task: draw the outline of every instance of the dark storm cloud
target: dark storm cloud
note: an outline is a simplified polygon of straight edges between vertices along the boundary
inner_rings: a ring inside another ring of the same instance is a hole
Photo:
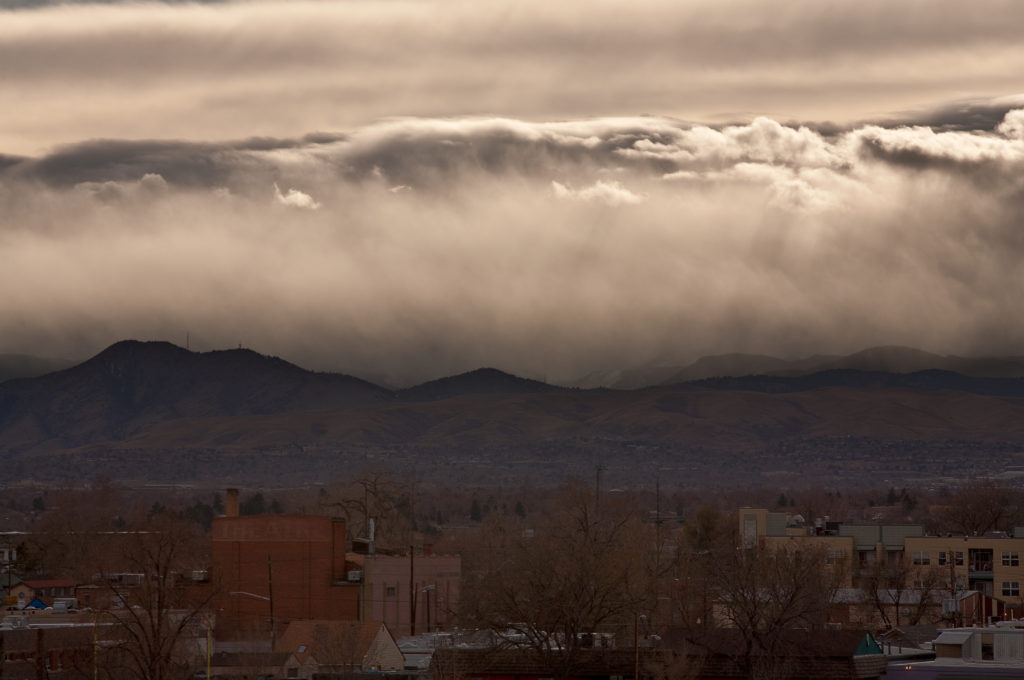
[[[805,127],[791,128],[763,118],[751,124],[720,127],[695,126],[667,119],[633,118],[538,124],[506,119],[446,120],[405,119],[379,124],[349,135],[314,134],[298,140],[257,139],[218,144],[171,141],[135,141],[101,140],[68,146],[43,157],[12,162],[6,176],[43,181],[53,186],[68,186],[83,182],[133,181],[147,174],[159,175],[170,184],[186,187],[223,186],[240,188],[254,183],[274,181],[283,176],[321,173],[350,181],[381,180],[412,187],[435,187],[475,175],[510,175],[547,180],[554,171],[597,176],[610,171],[628,171],[652,178],[675,172],[723,170],[743,163],[766,163],[796,167],[807,165],[841,165],[846,162],[820,134]]]
[[[977,131],[986,132],[993,131],[1003,120],[1008,112],[1024,107],[1024,97],[1009,97],[997,100],[983,99],[970,99],[948,103],[930,110],[914,112],[891,118],[885,123],[889,126],[909,126],[916,125],[928,127],[934,131]]]
[[[265,138],[254,139],[222,144],[198,143],[179,141],[140,141],[98,140],[67,146],[39,159],[19,159],[8,164],[8,171],[12,176],[42,181],[54,186],[68,186],[83,182],[125,181],[136,180],[147,174],[158,174],[170,183],[182,186],[214,186],[226,184],[232,176],[269,170],[269,165],[252,161],[252,154],[315,146],[317,142],[307,138],[300,140],[281,140]],[[312,139],[328,141],[339,137],[325,135]]]
[[[1019,110],[1010,110],[996,123],[975,134],[948,131],[945,125],[938,130],[924,125],[894,128],[865,127],[856,134],[860,148],[865,155],[889,164],[904,166],[919,171],[929,170],[958,175],[984,192],[1020,191],[1023,186],[1020,177],[1022,136],[1020,132],[1024,118]]]
[[[27,160],[23,157],[0,154],[0,172],[9,167],[15,166]]]
[[[187,187],[246,185],[271,181],[312,164],[322,171],[354,181],[382,177],[400,185],[423,186],[452,181],[469,172],[534,176],[554,167],[602,169],[614,164],[645,169],[659,174],[677,169],[677,164],[667,158],[618,156],[640,142],[662,146],[672,143],[679,130],[676,123],[651,118],[583,123],[534,125],[508,120],[450,121],[406,120],[379,125],[353,136],[322,133],[305,136],[300,140],[255,139],[218,144],[177,141],[137,141],[99,140],[68,146],[38,159],[11,158],[6,173],[8,177],[42,181],[53,186],[69,186],[83,182],[133,181],[147,174],[159,175],[170,184]]]
[[[1002,158],[966,158],[953,156],[916,144],[892,144],[887,140],[872,136],[865,136],[860,139],[860,147],[866,156],[888,164],[902,166],[918,171],[934,170],[959,174],[971,181],[991,187],[993,182],[1000,183],[1013,180],[1014,163],[1008,163]]]
[[[1024,179],[1024,110],[1013,110],[990,132],[866,126],[833,135],[760,117],[745,125],[713,127],[660,118],[627,118],[538,123],[509,119],[396,119],[338,135],[225,143],[97,141],[18,161],[0,173],[0,288],[0,316],[10,350],[70,356],[128,337],[179,339],[188,331],[196,348],[247,345],[312,366],[410,382],[489,365],[531,376],[567,381],[595,370],[690,360],[702,354],[742,351],[791,355],[852,351],[874,344],[914,345],[946,353],[1020,353],[1024,324],[1015,312],[1022,292],[1017,272],[1024,250],[1018,222]]]

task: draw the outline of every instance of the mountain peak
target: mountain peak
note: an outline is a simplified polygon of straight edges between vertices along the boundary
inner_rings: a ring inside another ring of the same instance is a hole
[[[469,394],[520,394],[552,391],[560,389],[543,382],[519,377],[494,368],[484,367],[464,373],[435,380],[399,392],[401,398],[414,401],[439,400]]]

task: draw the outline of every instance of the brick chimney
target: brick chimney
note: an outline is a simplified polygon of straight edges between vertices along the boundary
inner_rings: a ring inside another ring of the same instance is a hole
[[[332,560],[331,565],[332,579],[336,581],[347,579],[346,562],[346,524],[343,518],[332,518],[331,522],[332,530]]]
[[[226,490],[225,511],[225,517],[239,517],[239,490],[236,488],[229,488]]]

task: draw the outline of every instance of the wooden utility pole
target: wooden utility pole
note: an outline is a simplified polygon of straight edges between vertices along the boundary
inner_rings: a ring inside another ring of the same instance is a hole
[[[270,628],[271,652],[274,652],[276,647],[276,633],[273,592],[272,569],[271,557],[268,553],[267,561],[268,565],[268,587],[270,618]]]
[[[414,580],[414,555],[415,547],[410,544],[410,565],[409,586],[410,608],[410,636],[415,636],[416,612],[416,605],[417,593]]]

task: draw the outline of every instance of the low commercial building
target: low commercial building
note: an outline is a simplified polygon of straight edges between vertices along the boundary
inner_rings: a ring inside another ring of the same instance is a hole
[[[381,621],[399,637],[449,628],[454,623],[459,600],[461,576],[461,557],[457,555],[436,555],[428,548],[413,550],[403,555],[385,554],[350,554],[347,558],[356,571],[351,576],[360,580],[360,610],[364,619]]]
[[[1002,622],[993,626],[965,628],[954,628],[941,631],[932,643],[935,654],[934,661],[903,661],[889,665],[886,678],[913,680],[943,680],[993,678],[1015,678],[1024,677],[1024,629],[1021,622]]]

